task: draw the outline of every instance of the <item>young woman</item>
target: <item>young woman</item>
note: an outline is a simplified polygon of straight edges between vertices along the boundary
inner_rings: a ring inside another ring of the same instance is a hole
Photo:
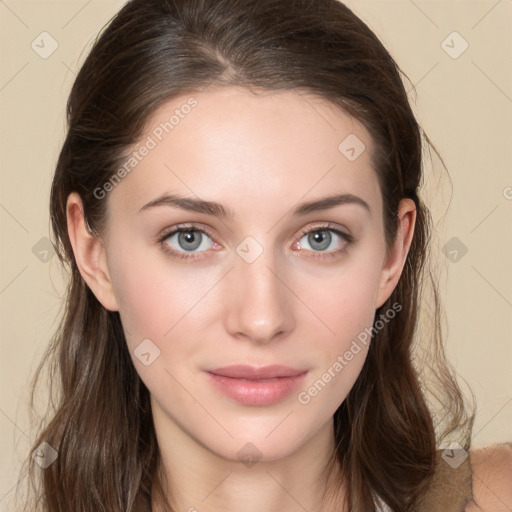
[[[58,161],[51,194],[51,220],[58,255],[71,271],[65,314],[46,357],[53,361],[60,396],[31,453],[30,470],[39,498],[29,509],[47,512],[275,511],[324,512],[510,510],[511,450],[505,446],[469,455],[472,419],[444,357],[435,279],[428,300],[430,214],[420,197],[423,141],[429,142],[413,116],[397,64],[366,25],[337,0],[130,0],[102,33],[79,72],[68,101],[69,130]],[[430,317],[431,333],[417,334],[421,311]]]

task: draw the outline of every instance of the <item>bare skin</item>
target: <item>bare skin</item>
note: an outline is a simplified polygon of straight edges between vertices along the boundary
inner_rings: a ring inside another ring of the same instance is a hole
[[[108,223],[103,238],[93,236],[85,227],[82,202],[77,194],[70,194],[67,205],[69,233],[80,272],[97,298],[108,310],[119,311],[135,367],[151,394],[153,417],[172,504],[179,511],[275,511],[290,512],[342,510],[343,488],[321,503],[327,479],[324,469],[334,449],[332,416],[351,389],[363,365],[369,345],[359,342],[357,353],[352,342],[373,324],[376,309],[388,299],[400,278],[413,235],[416,212],[413,201],[406,199],[400,202],[398,234],[394,245],[386,249],[382,213],[383,201],[371,157],[373,146],[369,133],[358,121],[317,98],[288,91],[257,96],[245,89],[211,89],[193,95],[198,103],[102,200],[108,202]],[[212,386],[205,370],[236,363],[259,365],[280,364],[308,371],[299,388],[275,403],[261,406],[239,403]],[[234,218],[223,218],[164,205],[141,209],[164,193],[217,202],[234,212]],[[338,194],[352,194],[367,203],[368,209],[353,201],[300,216],[292,214],[299,203],[313,201]],[[162,106],[152,117],[141,143],[190,97],[185,95]],[[159,241],[172,227],[193,223],[199,246],[191,252],[175,234]],[[353,162],[337,148],[351,134],[365,144],[365,149]],[[133,352],[146,339],[151,340],[150,349],[160,354],[147,367]],[[242,448],[250,446],[256,463],[250,466],[239,453]],[[329,245],[319,249],[313,233],[324,234]],[[325,385],[317,394],[307,392],[319,378]],[[333,369],[338,357],[346,355],[341,371]],[[180,259],[177,254],[190,254],[197,259]],[[331,227],[353,238],[337,234]]]
[[[496,445],[471,451],[470,459],[473,470],[473,490],[474,498],[468,504],[466,508],[466,512],[510,512],[512,509],[512,448],[510,444],[508,445]]]

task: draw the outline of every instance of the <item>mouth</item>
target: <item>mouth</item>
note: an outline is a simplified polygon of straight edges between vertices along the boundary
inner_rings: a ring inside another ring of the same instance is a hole
[[[231,366],[212,369],[205,372],[216,389],[237,402],[246,405],[262,406],[272,404],[282,400],[291,393],[300,385],[308,370],[298,369],[280,365],[275,365],[263,367],[256,367],[244,365]]]
[[[256,381],[265,380],[269,380],[277,378],[295,377],[299,375],[307,372],[307,370],[302,370],[280,365],[273,365],[261,367],[257,367],[246,365],[232,365],[234,366],[221,367],[207,371],[215,375],[239,379]]]

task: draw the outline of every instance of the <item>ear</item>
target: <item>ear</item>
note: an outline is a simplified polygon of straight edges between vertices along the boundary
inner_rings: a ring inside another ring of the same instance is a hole
[[[399,224],[395,241],[392,246],[388,249],[384,263],[381,272],[379,287],[377,294],[376,309],[383,305],[390,296],[395,288],[400,278],[413,237],[416,218],[416,207],[413,200],[407,198],[400,201],[398,214]]]
[[[82,201],[78,193],[74,192],[68,196],[66,208],[68,233],[78,268],[83,278],[100,303],[108,310],[113,311],[119,310],[115,296],[107,264],[106,254],[103,241],[90,231],[85,220]]]

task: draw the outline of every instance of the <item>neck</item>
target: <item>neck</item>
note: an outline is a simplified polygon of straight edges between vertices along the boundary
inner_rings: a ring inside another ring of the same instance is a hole
[[[255,460],[249,461],[229,460],[212,452],[189,437],[178,426],[165,423],[165,428],[156,429],[160,451],[160,471],[166,497],[173,511],[207,512],[259,512],[263,510],[279,510],[283,512],[342,512],[349,509],[345,503],[345,493],[339,465],[333,455],[335,450],[333,425],[330,420],[316,436],[301,446],[299,450],[279,460]],[[157,494],[153,493],[152,512],[169,512]]]

